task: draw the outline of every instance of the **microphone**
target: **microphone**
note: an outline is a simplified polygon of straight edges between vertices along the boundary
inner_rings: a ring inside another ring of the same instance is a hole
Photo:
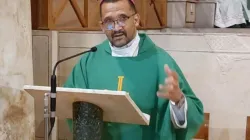
[[[92,47],[90,50],[82,52],[72,56],[65,58],[61,60],[57,61],[53,69],[53,74],[52,72],[51,81],[50,102],[50,121],[51,129],[50,127],[49,137],[51,133],[54,126],[55,120],[56,103],[56,89],[57,85],[55,72],[56,70],[56,68],[60,63],[70,59],[78,56],[88,52],[96,52],[97,50],[97,48],[96,47]]]

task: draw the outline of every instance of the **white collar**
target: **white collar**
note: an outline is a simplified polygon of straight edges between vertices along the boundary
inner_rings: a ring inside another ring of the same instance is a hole
[[[112,46],[110,42],[109,42],[112,53],[112,56],[119,57],[136,57],[138,55],[139,47],[140,38],[138,33],[137,33],[135,38],[127,44],[126,45],[122,47],[118,47]]]

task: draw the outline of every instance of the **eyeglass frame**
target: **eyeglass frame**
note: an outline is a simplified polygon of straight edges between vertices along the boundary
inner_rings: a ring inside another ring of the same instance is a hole
[[[126,18],[123,22],[124,25],[119,25],[119,21],[118,20],[120,19],[113,20],[110,22],[113,26],[112,29],[109,29],[108,26],[109,26],[108,24],[106,28],[105,26],[105,30],[113,30],[115,28],[115,24],[116,24],[121,27],[124,27],[125,26],[125,22],[131,18],[133,16],[137,14],[137,12],[135,12],[135,13],[129,16],[125,15],[126,17],[124,18]],[[102,20],[101,23],[103,26],[105,24]]]

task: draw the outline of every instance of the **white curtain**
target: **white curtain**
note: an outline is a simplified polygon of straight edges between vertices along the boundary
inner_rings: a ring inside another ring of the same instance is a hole
[[[215,25],[221,28],[225,28],[231,26],[239,24],[245,23],[247,22],[245,21],[250,19],[250,10],[247,9],[247,0],[217,0],[216,14],[215,17]]]
[[[247,5],[250,1],[250,0],[241,0],[241,1],[243,8],[244,12],[243,13],[246,20],[249,20],[250,18],[250,10],[249,10]]]

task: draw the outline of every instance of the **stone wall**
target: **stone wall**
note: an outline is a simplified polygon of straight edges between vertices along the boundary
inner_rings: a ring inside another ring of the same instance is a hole
[[[33,84],[32,52],[31,37],[31,28],[30,5],[30,1],[24,0],[1,0],[0,3],[0,140],[35,140],[34,129],[34,119],[33,98],[23,91],[22,92],[22,88],[24,84]]]

